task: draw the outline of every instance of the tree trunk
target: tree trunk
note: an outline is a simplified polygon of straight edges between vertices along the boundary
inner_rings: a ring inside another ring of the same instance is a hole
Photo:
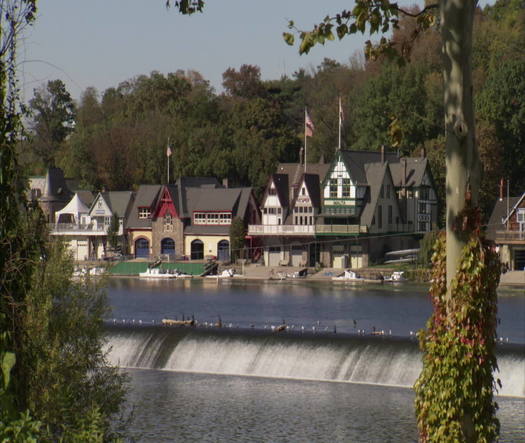
[[[475,142],[475,129],[473,103],[471,61],[473,22],[477,0],[441,0],[440,13],[444,63],[444,97],[446,144],[446,242],[447,264],[447,286],[449,294],[451,281],[455,277],[459,264],[461,252],[466,243],[466,237],[461,230],[461,213],[466,205],[467,195],[470,194],[472,206],[477,206],[480,181],[480,163],[478,151]]]

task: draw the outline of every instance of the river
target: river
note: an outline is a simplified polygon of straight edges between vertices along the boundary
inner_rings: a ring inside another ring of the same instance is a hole
[[[108,293],[113,312],[108,321],[109,344],[114,347],[110,358],[130,373],[131,387],[128,405],[135,405],[135,419],[132,429],[139,441],[170,441],[375,442],[402,442],[417,441],[411,386],[420,370],[420,359],[414,333],[423,326],[431,310],[425,286],[409,284],[358,287],[311,282],[179,281],[147,281],[130,278],[114,278],[109,281]],[[498,399],[503,441],[514,442],[525,441],[525,298],[519,290],[500,293],[498,334],[502,342],[498,349],[503,389]],[[195,330],[160,327],[161,318],[189,318],[193,316],[201,326]],[[280,335],[272,334],[271,329],[285,321],[290,331]],[[220,319],[224,327],[220,331],[210,326]],[[379,337],[369,335],[373,330],[385,332]]]

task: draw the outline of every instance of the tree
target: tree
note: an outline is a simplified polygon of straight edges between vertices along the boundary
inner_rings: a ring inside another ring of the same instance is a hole
[[[46,167],[55,165],[55,156],[62,143],[73,130],[75,119],[75,106],[71,97],[64,84],[61,80],[57,79],[58,80],[48,81],[45,87],[34,90],[34,96],[29,103],[30,109],[33,116],[33,121],[31,127],[33,134],[33,149],[40,158]]]
[[[37,3],[33,0],[8,0],[0,2],[0,120],[0,441],[98,441],[113,437],[112,428],[113,415],[119,410],[124,394],[122,379],[115,368],[109,368],[102,350],[103,332],[101,318],[107,306],[102,295],[86,282],[77,285],[71,281],[72,264],[61,244],[50,244],[46,236],[46,225],[41,211],[26,201],[26,180],[19,166],[15,148],[21,129],[21,120],[16,67],[17,38],[22,30],[34,21]]]
[[[119,230],[120,228],[119,217],[117,213],[114,213],[112,216],[110,225],[108,229],[107,236],[108,241],[110,248],[114,251],[118,249],[119,245]]]
[[[231,223],[229,235],[230,235],[230,244],[231,248],[232,262],[240,258],[244,258],[244,252],[246,231],[246,227],[242,219],[238,217],[234,217]]]

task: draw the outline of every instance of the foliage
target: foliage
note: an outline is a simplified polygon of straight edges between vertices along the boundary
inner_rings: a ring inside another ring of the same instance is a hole
[[[118,413],[124,397],[124,376],[118,373],[117,369],[108,366],[102,347],[104,339],[102,319],[108,310],[105,294],[99,289],[96,282],[88,279],[75,282],[71,279],[73,267],[70,256],[65,246],[57,241],[48,245],[47,260],[37,263],[32,280],[31,290],[26,297],[26,308],[22,321],[24,336],[18,353],[21,365],[18,371],[19,395],[24,398],[33,415],[46,425],[46,439],[53,440],[80,441],[70,436],[77,435],[103,435],[105,439],[112,437],[111,419]]]
[[[420,248],[417,259],[418,263],[427,267],[430,267],[432,263],[432,257],[434,252],[434,248],[437,240],[439,236],[439,231],[431,231],[426,233],[420,241]]]
[[[420,346],[424,354],[424,368],[415,385],[416,397],[415,403],[421,440],[425,442],[464,441],[491,442],[496,440],[499,432],[499,422],[495,415],[498,405],[493,400],[492,390],[497,387],[492,376],[497,367],[495,351],[497,298],[496,289],[499,283],[500,265],[497,253],[474,233],[470,238],[464,250],[459,271],[451,286],[451,297],[447,297],[445,240],[442,234],[438,240],[432,260],[434,268],[430,292],[433,305],[433,313],[427,324],[427,329],[418,333]]]
[[[66,138],[74,129],[75,113],[75,106],[72,99],[63,82],[58,80],[48,81],[45,87],[35,89],[34,96],[29,103],[29,109],[33,118],[31,125],[32,133],[34,139],[31,145],[36,155],[41,158],[43,163],[46,167],[55,165],[55,158],[61,145]]]
[[[119,227],[120,229],[119,217],[117,213],[114,213],[112,216],[110,225],[107,233],[107,237],[110,248],[117,251],[119,244]]]
[[[238,217],[234,217],[231,223],[229,235],[230,235],[230,245],[231,249],[232,261],[234,261],[240,258],[244,258],[244,250],[245,244],[246,228],[244,223],[242,219]]]

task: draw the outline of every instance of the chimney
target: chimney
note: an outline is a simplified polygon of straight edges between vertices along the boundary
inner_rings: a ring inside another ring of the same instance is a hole
[[[503,201],[504,183],[504,179],[502,178],[500,179],[499,192],[499,201]]]
[[[222,184],[224,188],[228,188],[229,186],[228,178],[223,178],[222,180]]]
[[[385,161],[385,149],[384,145],[381,145],[381,163],[384,163]]]

